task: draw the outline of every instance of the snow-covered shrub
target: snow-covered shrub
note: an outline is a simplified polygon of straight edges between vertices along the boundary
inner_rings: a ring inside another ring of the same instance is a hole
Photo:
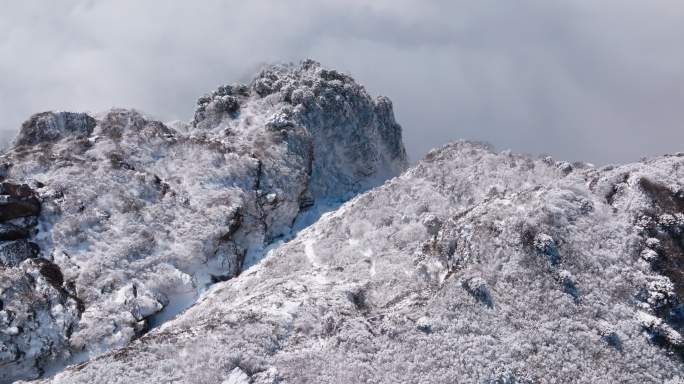
[[[534,241],[534,246],[539,253],[547,257],[550,264],[556,267],[560,262],[560,256],[555,240],[549,235],[544,233],[540,233],[535,236]]]

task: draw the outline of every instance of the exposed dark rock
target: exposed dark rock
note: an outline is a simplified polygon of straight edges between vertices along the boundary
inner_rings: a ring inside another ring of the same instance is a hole
[[[656,248],[658,257],[653,260],[653,268],[669,278],[674,285],[678,297],[684,300],[684,238],[681,233],[684,226],[684,199],[679,191],[673,191],[664,186],[645,178],[641,178],[639,185],[653,201],[653,211],[645,213],[646,220],[649,224],[645,229],[645,235],[650,236],[652,247]]]
[[[619,351],[622,351],[623,347],[621,338],[615,328],[609,325],[604,322],[599,330],[599,334],[606,343],[610,346],[614,348]]]
[[[0,241],[8,241],[22,239],[28,237],[30,231],[26,228],[23,228],[19,226],[9,223],[0,223]]]
[[[39,247],[34,243],[21,239],[23,240],[18,240],[0,243],[0,266],[5,267],[14,267],[19,265],[23,261],[27,259],[36,257],[40,252]]]
[[[363,313],[367,313],[370,309],[366,297],[366,292],[364,288],[359,288],[348,292],[348,297],[356,309]]]
[[[429,215],[423,220],[423,224],[428,232],[429,235],[435,237],[439,232],[442,226],[442,221],[437,217],[433,215]]]
[[[416,321],[416,328],[420,331],[424,333],[428,334],[432,333],[433,329],[432,330],[432,325],[427,317],[423,316]]]
[[[114,152],[109,154],[110,163],[113,169],[119,169],[134,170],[134,167],[129,164],[125,161],[124,162],[123,156],[119,153]]]
[[[625,173],[618,182],[614,182],[608,191],[605,196],[606,200],[609,205],[613,205],[615,197],[621,190],[625,188],[626,184],[629,179],[629,173]]]
[[[30,232],[32,228],[36,227],[38,224],[38,216],[25,216],[23,217],[16,218],[3,222],[6,224],[10,224],[26,230]]]
[[[300,196],[299,201],[299,205],[300,209],[304,209],[310,207],[314,204],[314,200],[310,193],[306,189]]]
[[[493,302],[489,288],[487,282],[483,278],[477,277],[472,277],[463,282],[463,286],[465,290],[469,293],[478,301],[490,308],[494,307],[493,306]]]
[[[37,216],[40,212],[40,202],[28,185],[22,184],[15,184],[3,181],[0,185],[0,222],[22,217],[33,216]]]
[[[16,218],[30,216],[37,216],[40,212],[40,202],[35,198],[18,198],[6,195],[4,196],[0,196],[0,221],[4,221]]]
[[[558,279],[563,289],[563,291],[573,297],[576,301],[579,300],[579,290],[576,282],[572,275],[567,271],[560,271],[558,275]]]
[[[534,246],[537,251],[538,252],[546,257],[551,265],[555,267],[560,264],[561,260],[557,245],[554,239],[550,236],[541,232],[534,237]]]
[[[225,116],[236,117],[240,109],[240,96],[245,97],[248,93],[247,87],[235,86],[235,90],[233,86],[221,86],[215,91],[198,99],[194,117],[192,122],[193,126],[208,127],[214,125]],[[200,123],[205,122],[205,124]]]
[[[40,267],[39,271],[42,276],[51,284],[56,288],[61,288],[64,282],[64,278],[59,266],[49,261],[45,260]]]
[[[657,208],[663,212],[676,213],[674,212],[684,213],[684,194],[680,191],[673,191],[666,186],[653,181],[643,176],[639,181],[640,186],[653,200]]]
[[[100,123],[101,132],[113,140],[118,141],[122,138],[123,133],[127,130],[140,131],[145,126],[146,122],[143,116],[139,113],[140,112],[122,109],[111,109]]]
[[[684,340],[682,336],[684,330],[684,282],[684,200],[681,191],[674,191],[664,185],[642,176],[637,184],[652,201],[652,207],[644,210],[640,222],[644,225],[645,247],[640,256],[650,262],[652,269],[662,275],[663,279],[650,282],[639,294],[640,299],[647,303],[656,317],[642,319],[643,328],[651,335],[654,342],[676,352],[684,360]]]
[[[375,99],[374,106],[375,112],[380,121],[387,121],[387,124],[381,124],[379,131],[384,140],[387,144],[387,149],[391,156],[405,156],[401,134],[401,130],[397,123],[393,121],[393,108],[391,100],[383,95]]]
[[[19,135],[16,141],[16,145],[33,145],[45,143],[52,143],[67,137],[77,138],[90,136],[96,124],[95,119],[84,113],[60,112],[44,112],[32,116],[31,118],[22,125]]]
[[[23,198],[32,197],[34,194],[32,190],[28,185],[24,184],[15,184],[7,182],[2,182],[0,185],[0,195],[7,195],[18,198]]]

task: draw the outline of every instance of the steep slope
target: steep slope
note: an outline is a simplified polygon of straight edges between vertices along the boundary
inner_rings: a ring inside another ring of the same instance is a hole
[[[493,151],[482,145],[459,141],[432,152],[415,167],[382,186],[357,197],[298,234],[294,240],[270,252],[264,260],[236,278],[216,285],[197,305],[128,346],[56,375],[50,383],[353,383],[612,383],[617,382],[678,383],[684,376],[682,361],[682,277],[684,214],[684,156],[663,157],[635,164],[597,169],[585,164],[570,164]]]
[[[395,175],[406,167],[406,159],[400,128],[394,119],[390,101],[382,97],[373,99],[349,77],[306,60],[302,64],[266,67],[249,85],[226,85],[199,99],[193,122],[171,126],[147,118],[135,111],[116,109],[96,116],[67,112],[45,112],[31,117],[23,126],[13,146],[0,159],[1,178],[24,190],[38,206],[31,223],[19,225],[17,217],[3,213],[18,204],[17,197],[3,193],[10,205],[0,203],[1,224],[24,232],[11,246],[0,248],[0,323],[7,329],[0,334],[0,382],[36,377],[62,360],[78,361],[126,344],[192,303],[208,285],[239,275],[244,262],[253,263],[274,239],[288,234],[299,215],[314,204],[342,201]]]

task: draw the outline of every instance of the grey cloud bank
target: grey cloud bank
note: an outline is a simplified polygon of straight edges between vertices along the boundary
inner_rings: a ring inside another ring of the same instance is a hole
[[[6,143],[30,114],[45,110],[101,111],[114,106],[137,108],[163,120],[190,119],[196,97],[220,84],[247,79],[263,62],[294,61],[309,57],[353,75],[373,93],[387,95],[394,101],[397,118],[403,124],[406,147],[414,161],[431,148],[459,138],[487,141],[502,149],[534,153],[548,153],[560,158],[603,163],[634,160],[640,157],[684,150],[684,49],[680,48],[684,32],[684,4],[678,1],[531,1],[353,1],[271,1],[231,2],[112,1],[4,2],[0,22],[0,136]]]

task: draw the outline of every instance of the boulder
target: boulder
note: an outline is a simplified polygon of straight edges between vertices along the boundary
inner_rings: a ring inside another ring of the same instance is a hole
[[[28,229],[9,223],[0,223],[0,241],[8,241],[22,239],[27,237],[29,233]]]
[[[4,242],[0,243],[0,266],[5,267],[14,267],[19,265],[23,261],[27,259],[36,257],[40,251],[38,245],[23,239],[19,240]]]
[[[22,217],[37,216],[40,212],[40,202],[28,185],[22,184],[16,184],[4,182],[0,184],[0,222]]]

